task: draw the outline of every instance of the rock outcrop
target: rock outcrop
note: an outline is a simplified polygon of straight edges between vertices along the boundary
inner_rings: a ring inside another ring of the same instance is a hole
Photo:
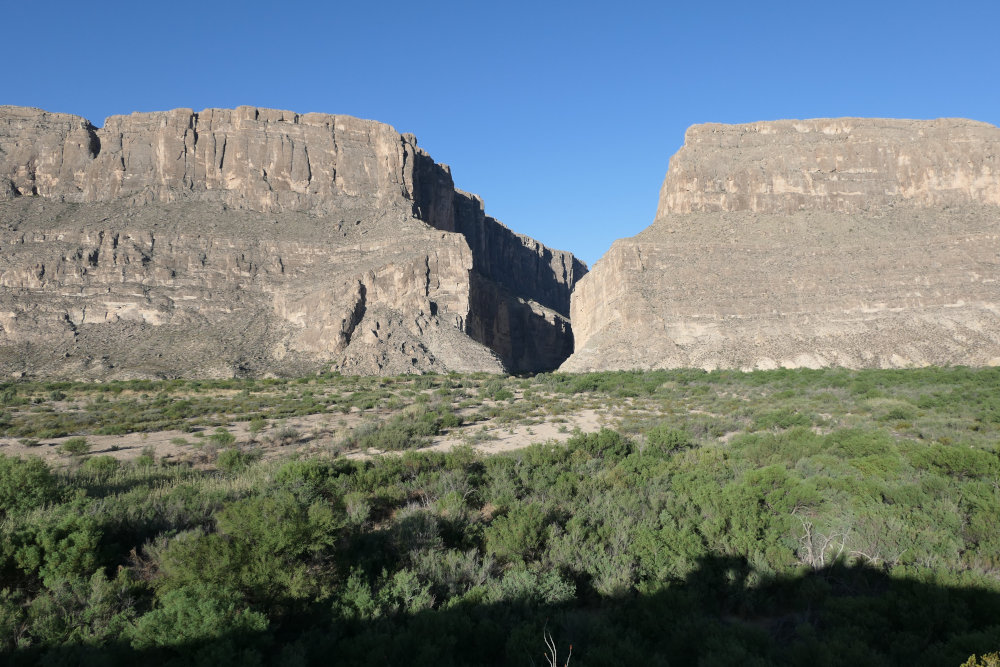
[[[573,350],[568,317],[570,291],[587,268],[570,254],[553,250],[511,231],[485,214],[480,199],[455,189],[448,167],[434,163],[412,137],[381,123],[337,115],[305,114],[254,108],[190,110],[111,116],[100,129],[79,117],[16,107],[0,107],[0,374],[79,378],[252,375],[309,372],[323,368],[363,374],[435,370],[533,371],[554,368]]]
[[[575,288],[571,310],[576,348],[561,370],[688,367],[755,369],[782,367],[902,367],[935,364],[999,365],[1000,353],[1000,128],[959,118],[924,121],[843,118],[691,127],[681,150],[670,161],[655,223],[634,238],[619,240]]]

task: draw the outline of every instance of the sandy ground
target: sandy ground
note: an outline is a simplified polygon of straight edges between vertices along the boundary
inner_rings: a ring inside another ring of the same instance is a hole
[[[433,439],[432,444],[419,451],[449,451],[457,445],[470,444],[475,450],[487,454],[492,454],[524,448],[533,444],[551,441],[564,442],[570,438],[576,430],[586,433],[598,431],[605,423],[606,417],[594,410],[583,410],[571,415],[562,415],[567,421],[562,423],[546,423],[530,425],[499,425],[486,422],[459,427]],[[375,449],[367,452],[354,451],[344,454],[351,458],[363,458],[381,453]],[[477,433],[481,433],[485,426],[489,439],[475,442]]]
[[[359,424],[372,418],[372,414],[346,413],[324,413],[293,418],[272,424],[254,437],[249,431],[247,422],[233,423],[225,428],[235,436],[237,444],[259,447],[265,459],[273,459],[296,454],[313,454],[337,452],[349,458],[359,459],[381,454],[378,450],[341,451],[341,441]],[[549,441],[564,442],[576,431],[595,432],[608,423],[610,418],[605,412],[591,409],[582,409],[575,413],[559,415],[560,422],[547,422],[531,425],[498,423],[492,420],[460,426],[436,437],[420,451],[448,451],[458,445],[468,444],[478,451],[491,454],[523,448],[532,444]],[[90,447],[89,455],[108,455],[122,461],[134,460],[149,450],[159,460],[186,461],[196,465],[211,465],[213,449],[208,437],[215,429],[202,429],[200,433],[175,430],[121,435],[90,435],[85,437]],[[69,437],[46,439],[38,446],[27,446],[12,438],[0,438],[0,453],[17,456],[38,456],[55,465],[72,462],[72,457],[62,453],[59,448]],[[294,439],[277,440],[276,435],[284,429],[293,429],[299,436]]]

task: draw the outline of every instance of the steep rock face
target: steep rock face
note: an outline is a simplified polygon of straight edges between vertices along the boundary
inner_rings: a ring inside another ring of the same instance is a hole
[[[976,203],[1000,205],[1000,140],[996,126],[963,119],[941,119],[929,121],[843,118],[837,119],[788,120],[737,125],[708,124],[692,126],[686,133],[684,147],[673,157],[661,190],[657,218],[673,214],[733,211],[778,214],[806,210],[851,213],[868,213],[896,206],[914,205],[925,207]]]
[[[908,121],[869,119],[835,119],[692,127],[683,148],[673,157],[663,185],[656,222],[634,238],[618,240],[575,289],[571,311],[576,347],[562,370],[683,367],[751,369],[800,366],[897,367],[932,364],[997,365],[1000,357],[1000,128],[965,120]]]
[[[378,373],[418,370],[533,370],[556,367],[572,349],[567,318],[571,285],[586,269],[569,254],[551,250],[513,233],[482,212],[481,201],[454,189],[448,169],[435,164],[410,135],[400,135],[387,125],[348,117],[258,109],[159,112],[110,117],[100,130],[79,117],[14,107],[0,107],[0,369],[7,373],[73,377],[298,373],[329,365],[345,372]],[[498,307],[510,315],[501,321],[492,312]]]
[[[210,109],[197,113],[187,109],[109,117],[99,130],[82,118],[15,107],[0,107],[0,149],[6,156],[0,169],[0,179],[6,178],[15,193],[39,195],[72,202],[107,202],[127,195],[138,201],[210,200],[256,211],[275,212],[301,211],[328,212],[336,209],[338,196],[387,201],[408,196],[412,185],[412,171],[403,168],[416,147],[385,124],[344,116],[240,107],[234,110]]]

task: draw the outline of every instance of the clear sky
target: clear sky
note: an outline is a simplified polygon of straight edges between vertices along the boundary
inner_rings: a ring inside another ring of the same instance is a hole
[[[412,132],[437,161],[450,164],[457,187],[483,196],[487,212],[514,229],[594,263],[616,238],[633,235],[653,221],[661,179],[689,124],[705,122],[747,122],[785,118],[856,116],[924,118],[967,117],[1000,125],[1000,2],[993,1],[688,2],[559,2],[508,0],[496,2],[254,2],[124,2],[117,0],[94,3],[37,0],[7,4],[0,19],[6,69],[0,89],[0,102],[82,115],[100,126],[107,115],[185,107],[196,109],[247,105],[355,115],[387,122],[401,132]]]

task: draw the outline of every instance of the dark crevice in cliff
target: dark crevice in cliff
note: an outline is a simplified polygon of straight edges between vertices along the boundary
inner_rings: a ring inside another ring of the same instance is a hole
[[[89,152],[91,159],[95,159],[99,156],[102,147],[100,137],[98,133],[98,128],[88,122],[86,124],[86,128],[89,138]]]
[[[466,325],[466,333],[496,352],[510,372],[540,372],[555,369],[573,352],[573,338],[569,320],[544,311],[537,311],[528,304],[496,283],[473,272],[470,278],[470,301],[477,306],[471,310]]]
[[[357,327],[363,319],[367,310],[367,288],[363,282],[359,282],[354,307],[350,315],[342,324],[341,343],[342,347],[349,345]]]
[[[497,352],[511,372],[531,372],[551,369],[560,365],[573,351],[573,339],[569,321],[570,295],[575,284],[587,271],[586,266],[570,254],[552,250],[533,240],[515,233],[493,218],[485,214],[482,199],[456,189],[448,168],[434,162],[430,156],[414,147],[414,212],[419,218],[438,229],[460,233],[464,236],[473,254],[469,316],[465,333]],[[532,307],[531,301],[562,316],[540,314],[541,309]]]

